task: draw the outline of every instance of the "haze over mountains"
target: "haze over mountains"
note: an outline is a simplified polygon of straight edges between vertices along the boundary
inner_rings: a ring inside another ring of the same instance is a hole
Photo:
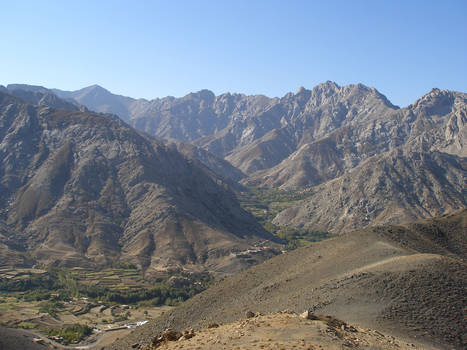
[[[434,89],[406,108],[397,108],[375,89],[360,84],[343,86],[328,81],[309,90],[302,88],[281,98],[269,98],[261,95],[223,94],[217,97],[207,89],[180,98],[168,97],[154,100],[134,99],[113,94],[96,85],[73,92],[46,90],[93,111],[115,113],[133,126],[159,138],[190,143],[199,147],[190,146],[192,155],[196,154],[209,167],[208,155],[214,170],[243,184],[268,188],[304,190],[308,197],[294,208],[288,208],[274,219],[276,224],[338,232],[375,224],[395,223],[439,215],[446,211],[458,209],[467,206],[466,177],[467,97],[465,93]],[[222,157],[239,170],[219,162]]]

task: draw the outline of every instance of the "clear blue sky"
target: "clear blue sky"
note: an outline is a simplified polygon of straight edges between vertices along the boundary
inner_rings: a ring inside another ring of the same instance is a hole
[[[341,85],[360,82],[375,87],[394,103],[405,106],[435,87],[467,92],[467,1],[359,0],[332,1],[256,0],[130,1],[108,0],[75,1],[35,0],[3,0],[0,7],[1,38],[0,43],[0,84],[25,83],[74,90],[96,83],[116,93],[136,97],[154,98],[168,95],[179,96],[205,88],[213,90],[217,94],[229,91],[280,96],[301,86],[311,88],[322,81],[331,80]]]

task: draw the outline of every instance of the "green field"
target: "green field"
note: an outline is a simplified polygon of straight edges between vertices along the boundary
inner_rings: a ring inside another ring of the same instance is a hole
[[[285,241],[287,250],[291,250],[308,244],[326,239],[333,237],[329,232],[301,229],[285,226],[280,227],[273,224],[272,221],[279,212],[290,207],[298,204],[303,200],[314,194],[308,190],[287,190],[269,189],[250,187],[248,192],[243,192],[238,195],[241,204],[243,208],[253,214],[266,230],[276,235]]]
[[[154,306],[163,305],[175,305],[204,290],[212,282],[212,278],[208,273],[200,274],[174,275],[184,279],[185,283],[180,286],[170,285],[169,280],[172,275],[168,275],[150,280],[144,278],[142,272],[130,266],[125,268],[110,268],[97,271],[92,271],[81,268],[69,269],[50,267],[44,270],[24,269],[16,271],[12,268],[6,268],[0,269],[0,310],[9,308],[11,303],[7,302],[9,298],[19,299],[30,302],[35,301],[48,301],[49,305],[41,307],[52,315],[57,306],[49,306],[52,302],[56,303],[81,298],[85,298],[94,303],[101,302],[110,304],[115,303],[134,304],[150,300]]]

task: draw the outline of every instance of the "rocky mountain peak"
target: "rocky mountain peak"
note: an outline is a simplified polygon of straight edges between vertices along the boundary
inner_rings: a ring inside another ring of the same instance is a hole
[[[302,86],[300,86],[297,90],[296,95],[304,94],[305,93],[311,91],[306,89]]]
[[[211,91],[207,89],[203,89],[199,91],[194,93],[191,93],[185,96],[184,98],[194,99],[201,100],[205,100],[210,103],[212,103],[215,99],[216,98],[215,94]]]
[[[432,90],[413,103],[413,104],[408,107],[411,108],[416,112],[428,116],[440,116],[448,114],[452,111],[455,99],[463,96],[465,100],[465,94],[459,93],[447,90],[441,90],[437,88],[433,88]]]
[[[107,96],[112,95],[109,91],[102,87],[96,84],[92,85],[77,91],[76,96],[76,98],[80,98],[85,96],[88,98],[92,97],[98,99],[96,98],[100,98],[103,96]]]
[[[414,171],[415,163],[409,152],[428,152],[438,151],[464,158],[467,135],[467,94],[452,91],[434,89],[410,106],[402,109],[394,105],[376,89],[362,84],[340,85],[331,81],[326,81],[309,90],[303,87],[280,98],[272,99],[262,95],[251,96],[227,93],[216,97],[212,91],[203,90],[178,98],[165,98],[148,101],[135,100],[111,94],[109,99],[85,101],[95,105],[97,111],[110,111],[126,118],[135,127],[161,138],[173,139],[189,142],[228,161],[248,176],[243,182],[267,187],[300,188],[317,186],[340,177],[362,164],[366,169],[374,168],[374,164],[364,162],[372,157],[378,158],[398,148],[408,152],[387,158],[396,159],[407,158],[412,163],[406,168],[402,162],[397,170]],[[450,158],[452,179],[448,179],[456,189],[450,200],[444,197],[438,198],[443,208],[456,207],[463,201],[453,201],[454,196],[459,196],[456,177],[464,170],[464,161],[454,158]],[[197,155],[206,164],[216,164],[226,175],[236,173],[209,155],[182,147],[186,152]],[[428,204],[424,204],[423,209],[413,213],[414,217],[424,217]],[[388,160],[378,172],[384,175],[389,165]],[[408,182],[413,182],[417,178],[405,176]],[[301,224],[307,215],[303,214],[297,222]],[[439,173],[435,168],[428,176]],[[421,199],[421,193],[415,200]],[[439,213],[433,210],[429,214]]]
[[[313,93],[316,94],[323,94],[326,96],[330,96],[330,95],[338,92],[341,88],[337,83],[331,81],[327,81],[319,84],[312,89]]]

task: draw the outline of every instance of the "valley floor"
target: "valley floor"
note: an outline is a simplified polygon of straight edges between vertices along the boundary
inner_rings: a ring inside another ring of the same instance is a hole
[[[17,332],[24,334],[26,344],[31,345],[33,338],[42,339],[40,343],[60,349],[72,348],[87,349],[100,349],[111,344],[120,338],[129,335],[137,326],[137,322],[143,322],[160,316],[172,308],[167,306],[136,308],[125,305],[115,305],[108,307],[101,305],[75,315],[72,311],[77,308],[83,308],[83,301],[71,301],[67,308],[60,311],[55,317],[39,311],[39,302],[28,302],[0,297],[0,316],[1,322],[7,325],[11,325],[16,328],[3,328],[3,338],[0,342],[0,349],[4,345],[6,349],[10,348],[2,343],[8,335]],[[60,329],[71,324],[86,324],[93,328],[92,334],[78,343],[66,346],[48,337],[45,333],[44,329]],[[118,320],[118,317],[114,317],[115,311],[119,314],[126,313],[125,319]]]

